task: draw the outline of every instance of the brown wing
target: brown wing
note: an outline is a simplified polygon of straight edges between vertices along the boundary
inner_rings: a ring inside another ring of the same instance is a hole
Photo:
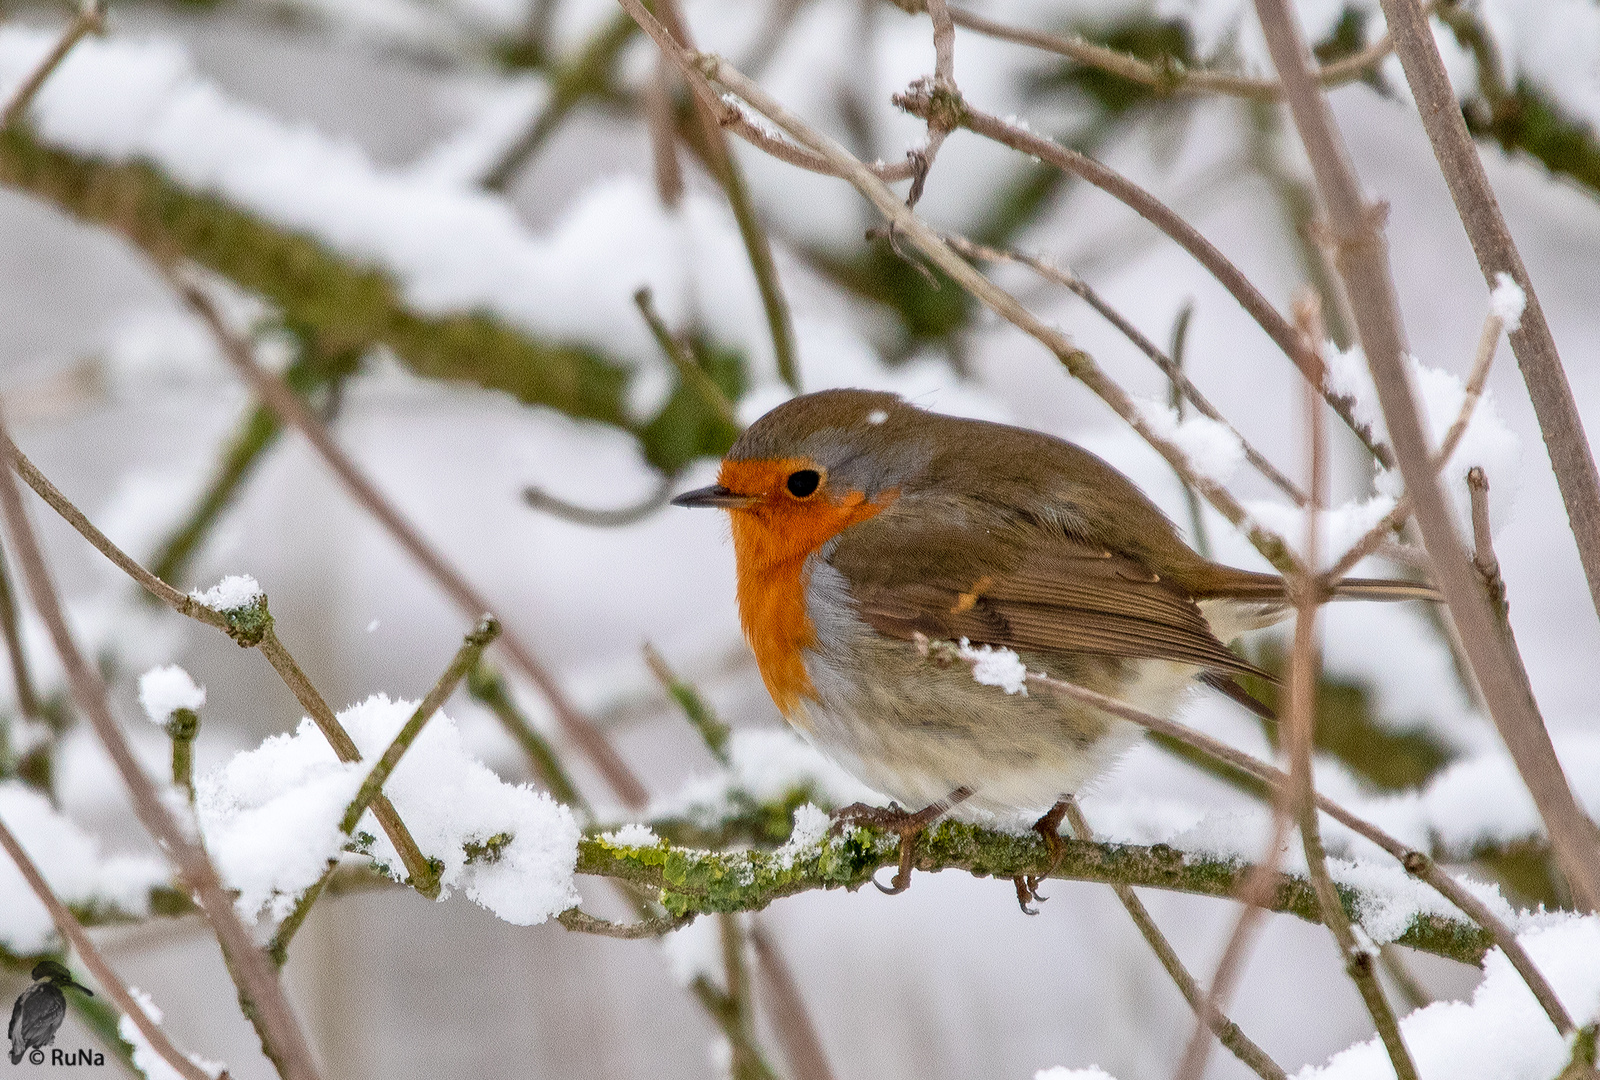
[[[989,530],[917,528],[911,542],[896,546],[894,522],[871,522],[847,531],[828,561],[845,575],[862,618],[883,634],[907,640],[917,633],[940,639],[968,638],[971,642],[1045,653],[1081,653],[1181,661],[1219,672],[1259,672],[1220,643],[1194,602],[1136,560],[1041,529],[1028,536],[1000,536]],[[970,554],[972,546],[1018,553],[984,565]]]

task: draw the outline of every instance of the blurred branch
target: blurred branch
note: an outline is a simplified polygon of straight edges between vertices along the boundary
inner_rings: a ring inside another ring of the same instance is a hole
[[[1154,63],[1124,52],[1088,41],[1079,35],[1064,36],[1005,25],[963,8],[951,6],[948,12],[956,25],[990,37],[1050,52],[1149,88],[1163,95],[1220,94],[1256,100],[1274,101],[1282,97],[1282,88],[1276,81],[1187,66],[1171,56]],[[1365,77],[1394,49],[1387,33],[1358,53],[1322,67],[1317,76],[1322,85],[1332,88]],[[927,0],[889,0],[897,6],[914,13],[923,10]]]
[[[544,104],[527,128],[513,141],[483,176],[480,184],[490,191],[504,192],[576,105],[605,86],[623,50],[637,30],[633,21],[624,15],[618,15],[601,25],[570,59],[557,65],[549,77],[549,94]]]
[[[557,921],[567,930],[626,940],[636,940],[646,938],[656,938],[685,926],[692,922],[699,916],[695,913],[673,916],[646,917],[630,923],[617,923],[590,915],[577,908],[572,908],[557,914]]]
[[[1583,812],[1566,781],[1518,655],[1502,633],[1463,548],[1436,478],[1406,368],[1407,349],[1381,226],[1381,214],[1368,205],[1324,96],[1310,77],[1308,51],[1287,0],[1256,0],[1257,12],[1326,208],[1329,231],[1405,484],[1434,567],[1437,585],[1446,599],[1490,713],[1546,825],[1562,867],[1581,905],[1592,910],[1600,903],[1600,830]],[[1430,130],[1452,101],[1428,28],[1415,3],[1383,0],[1399,52]],[[1494,251],[1512,258],[1511,264],[1483,265],[1489,275],[1506,268],[1527,292],[1527,280],[1484,181],[1484,217],[1469,225],[1469,234],[1483,226],[1499,226]],[[1475,185],[1484,179],[1475,151],[1468,140],[1459,165]],[[1530,293],[1521,340],[1527,343],[1530,321],[1544,325]],[[1583,471],[1595,476],[1585,448]],[[1537,380],[1536,396],[1554,385]],[[1454,153],[1462,148],[1453,141],[1439,144]],[[1576,477],[1558,475],[1564,490]],[[1558,370],[1552,378],[1566,385]]]
[[[1287,1074],[1268,1054],[1247,1037],[1237,1025],[1217,1009],[1182,963],[1176,952],[1130,886],[1118,882],[1112,888],[1134,922],[1138,930],[1198,1017],[1237,1058],[1264,1080],[1287,1080]],[[1068,797],[1065,818],[1080,841],[1093,841],[1092,831],[1074,799]]]
[[[634,302],[663,353],[679,374],[680,379],[692,388],[721,420],[736,431],[742,429],[732,404],[716,384],[674,336],[655,309],[650,288],[641,286],[633,295]]]
[[[475,620],[493,612],[493,606],[438,552],[420,534],[380,492],[333,439],[323,425],[281,379],[259,367],[247,346],[233,334],[202,289],[170,269],[167,275],[180,295],[213,332],[229,362],[264,403],[306,438],[356,502],[372,516],[445,593],[463,615]],[[535,658],[531,650],[510,631],[502,633],[503,646],[522,671],[545,695],[567,735],[588,757],[614,791],[628,806],[641,806],[648,800],[647,792],[615,750],[567,698],[552,675]]]
[[[1527,297],[1520,325],[1509,335],[1548,451],[1596,609],[1600,612],[1600,475],[1549,326],[1519,252],[1501,212],[1447,76],[1427,19],[1415,0],[1381,0],[1396,43],[1396,49],[1430,141],[1488,286],[1495,289],[1499,272],[1508,273]],[[1589,822],[1587,841],[1580,846],[1590,861],[1589,873],[1579,873],[1590,905],[1600,904],[1600,834]],[[1579,854],[1574,850],[1564,855],[1564,861]]]
[[[105,960],[84,928],[53,893],[35,865],[7,826],[0,820],[0,842],[35,896],[46,909],[62,938],[71,945],[93,977],[116,1004],[117,1008],[135,1024],[153,1049],[185,1080],[221,1080],[198,1067],[172,1045],[162,1028],[151,1019]]]
[[[103,28],[104,9],[100,0],[84,0],[79,11],[61,37],[36,67],[22,82],[11,99],[0,111],[0,132],[4,132],[19,120],[40,89],[78,43],[91,33],[99,32]]]
[[[32,680],[21,635],[17,599],[12,584],[4,547],[0,545],[0,631],[4,635],[19,712],[26,717],[37,721],[41,716],[40,702]]]
[[[308,1044],[268,963],[234,909],[232,897],[225,889],[203,849],[175,817],[140,766],[110,710],[104,684],[75,645],[12,474],[21,458],[0,420],[0,450],[5,467],[0,469],[0,504],[14,552],[33,601],[52,638],[76,705],[88,718],[128,790],[136,817],[172,858],[185,884],[197,894],[204,914],[212,926],[239,991],[242,1005],[261,1037],[263,1049],[285,1080],[313,1080],[318,1074]]]
[[[782,953],[762,923],[752,916],[749,925],[749,938],[756,960],[756,974],[761,981],[769,1019],[776,1031],[795,1080],[835,1080],[820,1039],[794,977]]]
[[[1152,361],[1168,378],[1177,394],[1191,403],[1203,415],[1227,428],[1238,440],[1248,461],[1297,505],[1305,505],[1306,498],[1296,485],[1259,452],[1209,401],[1185,374],[1178,362],[1164,353],[1128,320],[1110,305],[1086,282],[1041,257],[976,243],[958,235],[941,233],[941,238],[963,256],[978,260],[1011,262],[1026,266],[1042,277],[1066,288],[1083,299]],[[1193,489],[1185,483],[1185,489],[1193,497]]]
[[[596,509],[568,502],[531,485],[524,487],[522,494],[524,502],[531,507],[573,524],[596,528],[619,528],[638,523],[667,505],[675,480],[673,474],[663,474],[658,481],[656,489],[636,504],[613,509]]]
[[[481,659],[467,675],[468,694],[492,712],[523,751],[532,770],[556,800],[569,806],[584,817],[592,816],[592,811],[548,741],[518,708],[504,679],[491,665]]]
[[[716,917],[721,940],[726,990],[711,1012],[720,1022],[733,1051],[730,1073],[733,1080],[777,1080],[777,1076],[767,1063],[756,1038],[754,1000],[750,981],[746,939],[740,915],[724,913]],[[695,985],[696,993],[706,999],[709,988]]]
[[[1171,370],[1169,374],[1169,404],[1181,425],[1185,415],[1186,398],[1183,386],[1188,380],[1183,371],[1188,336],[1195,310],[1192,298],[1186,300],[1179,310],[1173,322],[1168,353]],[[1190,522],[1190,530],[1194,548],[1204,559],[1212,559],[1213,551],[1199,498],[1190,485],[1184,482],[1179,477]],[[1243,437],[1235,432],[1249,459],[1255,463],[1251,455],[1261,456]],[[1285,492],[1298,506],[1303,504],[1295,497],[1299,490],[1291,485]],[[1281,477],[1287,483],[1288,477]]]
[[[681,709],[688,720],[698,733],[707,749],[719,764],[726,767],[731,763],[727,748],[732,729],[716,716],[693,685],[679,678],[652,644],[646,642],[643,647],[644,658],[652,673]]]

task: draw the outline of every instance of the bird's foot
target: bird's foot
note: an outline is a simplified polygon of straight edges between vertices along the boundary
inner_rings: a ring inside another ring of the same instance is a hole
[[[1048,868],[1042,874],[1017,876],[1013,879],[1020,908],[1025,915],[1038,915],[1038,908],[1029,906],[1031,902],[1042,902],[1049,899],[1038,891],[1040,884],[1058,868],[1065,855],[1065,844],[1059,834],[1059,827],[1066,814],[1071,797],[1063,797],[1053,808],[1039,819],[1032,827],[1043,839],[1051,858]]]
[[[903,892],[909,887],[911,872],[917,841],[921,834],[953,806],[972,795],[970,788],[960,787],[947,797],[917,811],[909,811],[892,802],[887,808],[858,802],[834,811],[829,833],[835,836],[850,826],[866,826],[897,834],[900,840],[898,868],[888,887],[873,878],[874,885],[888,896]]]

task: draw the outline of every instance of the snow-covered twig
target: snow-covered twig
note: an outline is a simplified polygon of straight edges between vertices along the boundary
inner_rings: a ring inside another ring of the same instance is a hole
[[[965,257],[987,261],[1007,261],[1026,266],[1042,277],[1066,288],[1083,299],[1154,363],[1201,415],[1224,426],[1237,439],[1246,459],[1299,507],[1307,502],[1304,493],[1243,436],[1211,403],[1173,360],[1083,280],[1038,256],[977,243],[957,234],[941,233],[941,238]]]
[[[35,609],[48,629],[76,705],[88,719],[130,793],[136,815],[146,830],[164,846],[187,886],[197,894],[202,910],[217,936],[242,997],[250,1003],[251,1020],[257,1024],[263,1046],[285,1080],[315,1080],[318,1073],[307,1042],[270,967],[245,928],[206,853],[175,816],[144,772],[111,712],[104,684],[79,650],[70,631],[16,486],[13,470],[19,465],[18,455],[0,419],[0,508]]]
[[[1239,303],[1312,384],[1319,387],[1330,406],[1382,465],[1393,465],[1392,451],[1365,425],[1355,419],[1352,401],[1324,387],[1318,370],[1292,325],[1230,260],[1185,219],[1140,186],[1091,157],[1037,135],[1023,127],[963,104],[960,115],[961,126],[1091,183],[1137,212],[1195,258]],[[931,107],[925,95],[905,94],[896,96],[896,104],[917,116]]]
[[[185,1080],[226,1080],[226,1071],[219,1077],[201,1069],[173,1046],[163,1030],[134,999],[125,985],[107,963],[82,925],[72,913],[54,894],[33,862],[4,822],[0,820],[0,843],[43,906],[47,909],[61,936],[78,954],[80,959],[120,1011],[135,1024],[153,1049]]]
[[[1596,609],[1600,612],[1600,473],[1550,329],[1518,249],[1510,233],[1456,99],[1425,12],[1417,0],[1382,0],[1382,7],[1419,114],[1489,289],[1499,288],[1499,275],[1508,274],[1526,298],[1521,321],[1510,337],[1545,442]],[[1590,906],[1600,904],[1600,868],[1580,875]],[[1600,832],[1590,823],[1590,842],[1581,847],[1592,868],[1600,859]],[[1581,854],[1575,850],[1564,856],[1563,863]]]
[[[1487,707],[1547,827],[1557,858],[1579,902],[1591,910],[1600,904],[1600,830],[1577,803],[1560,765],[1519,657],[1502,631],[1466,554],[1435,475],[1407,370],[1405,337],[1378,211],[1368,203],[1323,92],[1310,75],[1308,48],[1288,0],[1255,0],[1259,20],[1314,174],[1336,246],[1335,261],[1344,280],[1400,470],[1435,571],[1436,583],[1448,604]],[[1414,1],[1385,0],[1384,6],[1426,122],[1437,127],[1448,113],[1459,116],[1427,25]],[[1456,154],[1463,174],[1446,170],[1452,185],[1468,179],[1484,214],[1468,224],[1469,233],[1482,240],[1477,226],[1497,227],[1505,241],[1504,261],[1483,267],[1491,271],[1508,268],[1525,292],[1528,285],[1485,180],[1476,150],[1461,128],[1460,138],[1435,144]],[[1569,514],[1600,527],[1600,492],[1586,444],[1576,449],[1569,442],[1582,429],[1546,430],[1546,441],[1563,448],[1556,456],[1558,477],[1565,497],[1569,486],[1597,492],[1593,519],[1585,519],[1587,502],[1568,499]],[[1592,545],[1587,522],[1576,530],[1592,590],[1600,589],[1600,542]],[[1539,363],[1554,362],[1554,370],[1529,383],[1536,397],[1568,391],[1552,346]],[[1521,339],[1528,343],[1531,324],[1544,325],[1531,296]],[[1422,66],[1433,74],[1421,80]]]
[[[212,332],[229,362],[264,403],[306,438],[350,494],[434,580],[463,614],[477,621],[494,607],[400,514],[333,439],[322,423],[282,380],[259,366],[248,348],[228,326],[205,292],[178,272],[162,266],[176,290]],[[508,630],[501,634],[503,646],[520,668],[546,697],[567,735],[578,745],[620,798],[631,807],[645,805],[647,791],[610,744],[573,705],[552,676],[518,637]]]
[[[469,671],[477,665],[484,650],[500,633],[499,622],[491,616],[484,616],[467,636],[449,664],[368,773],[346,811],[339,827],[348,835],[353,835],[360,818],[382,789],[384,784],[427,723],[442,706]]]
[[[1070,373],[1099,396],[1231,522],[1238,526],[1269,561],[1285,572],[1298,569],[1296,557],[1282,538],[1252,519],[1235,497],[1223,486],[1195,469],[1182,449],[1155,431],[1123,388],[1108,377],[1087,353],[1073,344],[1060,330],[1048,325],[960,257],[866,166],[832,139],[810,126],[718,56],[685,52],[637,0],[620,0],[653,38],[676,59],[687,77],[698,86],[709,80],[725,86],[819,156],[875,204],[892,225],[965,290],[1049,349]],[[924,110],[934,107],[923,92]],[[962,107],[963,127],[968,112]]]

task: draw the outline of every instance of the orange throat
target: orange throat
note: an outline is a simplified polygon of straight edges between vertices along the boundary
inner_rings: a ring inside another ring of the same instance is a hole
[[[832,497],[824,492],[804,502],[785,495],[783,481],[795,469],[812,467],[802,460],[724,462],[718,481],[733,491],[763,496],[759,504],[730,511],[737,576],[737,595],[742,627],[771,698],[786,718],[791,717],[803,698],[818,699],[805,665],[802,651],[816,645],[816,631],[806,607],[807,559],[828,541],[853,524],[871,518],[892,502],[897,492],[888,492],[871,502],[859,490]]]

